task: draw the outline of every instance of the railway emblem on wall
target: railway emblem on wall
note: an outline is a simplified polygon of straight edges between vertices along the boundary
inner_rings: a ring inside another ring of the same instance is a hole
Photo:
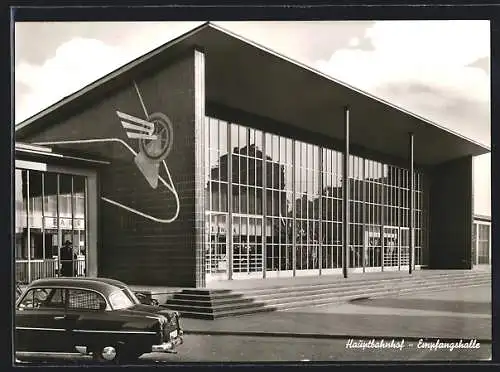
[[[173,128],[170,119],[162,113],[156,112],[148,116],[146,120],[118,111],[116,111],[123,127],[126,131],[128,138],[137,139],[139,146],[139,151],[134,159],[137,166],[151,186],[156,189],[158,185],[159,170],[160,164],[168,155],[171,150],[173,142]]]

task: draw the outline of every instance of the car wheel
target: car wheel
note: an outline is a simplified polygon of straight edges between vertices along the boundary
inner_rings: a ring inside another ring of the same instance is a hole
[[[92,357],[95,362],[101,363],[105,363],[116,364],[118,361],[118,350],[116,346],[101,346],[96,348],[92,352]]]

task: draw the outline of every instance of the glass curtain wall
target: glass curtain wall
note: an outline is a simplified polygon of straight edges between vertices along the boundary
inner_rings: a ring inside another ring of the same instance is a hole
[[[322,148],[322,165],[320,169],[322,176],[321,191],[322,189],[321,202],[321,263],[322,273],[334,272],[342,268],[342,211],[343,207],[342,202],[342,167],[343,157],[342,153],[330,149]]]
[[[490,255],[491,249],[491,224],[487,222],[479,222],[475,221],[473,225],[473,246],[472,250],[473,264],[478,265],[487,265],[491,263]]]
[[[293,214],[294,207],[293,202],[294,178],[293,143],[291,139],[272,134],[265,133],[265,176],[266,181],[265,204],[265,224],[266,276],[293,276],[293,255],[294,237]]]
[[[206,155],[206,245],[206,279],[250,276],[266,277],[324,273],[341,271],[342,264],[342,152],[213,118],[207,118]],[[409,261],[409,170],[352,155],[349,159],[350,217],[349,266],[355,270],[374,271],[386,268],[402,269]],[[423,174],[415,172],[415,264],[420,265],[425,231],[423,218]],[[228,271],[232,255],[232,273]]]
[[[319,269],[319,221],[320,202],[319,173],[320,169],[319,164],[320,147],[295,140],[295,206],[296,233],[295,237],[296,270],[299,275],[303,273],[307,273],[311,270],[316,271]]]
[[[86,210],[86,177],[41,172],[36,170],[16,169],[15,174],[15,239],[16,281],[28,283],[36,279],[61,275],[60,249],[65,241],[74,254],[70,263],[72,276],[85,276],[86,256],[86,231],[85,226]]]

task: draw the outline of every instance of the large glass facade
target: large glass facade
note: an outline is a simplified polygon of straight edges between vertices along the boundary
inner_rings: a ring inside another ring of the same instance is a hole
[[[484,221],[474,221],[473,226],[472,234],[473,238],[472,255],[472,261],[474,265],[487,265],[491,264],[491,223]]]
[[[218,279],[316,274],[341,271],[343,238],[342,225],[342,176],[343,154],[335,150],[213,118],[207,118],[206,169],[206,269],[207,279]],[[409,170],[358,156],[351,155],[349,159],[349,206],[350,210],[349,231],[349,268],[362,271],[385,270],[400,270],[409,264],[410,233],[409,228]],[[425,228],[424,223],[423,174],[415,172],[415,265],[421,265]]]
[[[86,178],[81,176],[51,173],[28,169],[15,169],[15,239],[16,281],[28,283],[36,279],[61,275],[60,249],[65,242],[72,248],[72,258],[69,264],[71,276],[84,276],[86,265]]]

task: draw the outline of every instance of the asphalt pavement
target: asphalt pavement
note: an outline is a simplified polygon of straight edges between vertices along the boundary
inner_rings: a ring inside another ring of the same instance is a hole
[[[384,361],[452,361],[489,360],[491,353],[491,345],[481,343],[474,348],[453,350],[441,348],[433,350],[419,346],[418,342],[412,342],[402,339],[395,339],[392,347],[380,348],[369,348],[367,343],[366,349],[362,349],[359,340],[339,339],[316,339],[275,337],[231,336],[192,335],[185,338],[185,343],[179,349],[177,354],[152,353],[143,355],[136,364],[153,364],[223,362],[298,362],[307,363],[311,362]],[[84,357],[76,355],[39,355],[24,356],[23,360],[38,364],[70,364],[85,365],[92,364],[90,357]],[[384,339],[388,346],[394,339]],[[351,347],[355,342],[359,347]]]
[[[333,362],[340,361],[466,361],[489,360],[491,356],[491,286],[459,288],[444,291],[375,299],[338,305],[330,305],[212,320],[203,320],[183,318],[185,334],[185,343],[179,347],[178,354],[167,354],[153,353],[144,355],[139,362],[148,364],[188,362],[298,362],[307,363],[317,361]],[[48,355],[31,355],[24,359],[32,362],[65,363],[89,363],[89,358],[73,356],[55,357]]]
[[[420,338],[435,339],[474,339],[490,343],[492,330],[491,319],[491,286],[460,288],[443,291],[373,299],[338,305],[329,305],[286,311],[281,311],[210,320],[184,318],[183,323],[186,334],[213,335],[233,335],[308,338],[381,338],[398,337],[416,340]]]

